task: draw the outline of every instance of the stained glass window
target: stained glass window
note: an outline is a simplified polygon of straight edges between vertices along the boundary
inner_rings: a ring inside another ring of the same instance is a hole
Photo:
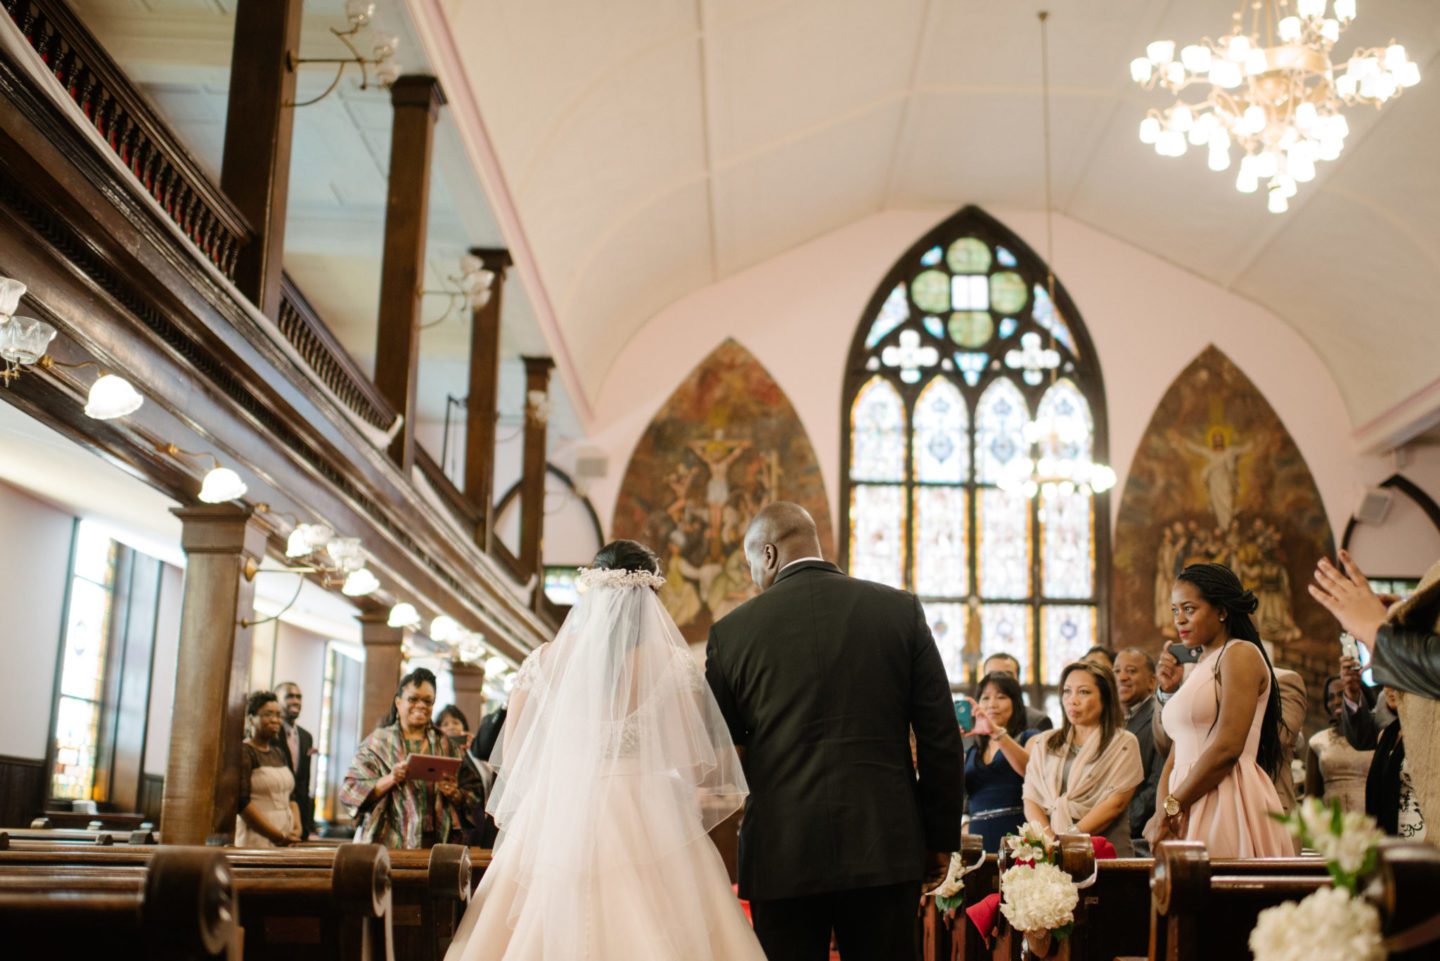
[[[843,509],[847,512],[845,561],[851,574],[906,588],[919,595],[953,686],[971,684],[985,655],[1002,651],[1019,657],[1033,703],[1044,703],[1064,665],[1106,635],[1102,603],[1109,562],[1105,506],[1085,494],[1049,489],[1033,499],[999,489],[999,481],[1041,457],[1092,454],[1103,461],[1103,388],[1086,332],[1075,307],[1057,281],[1051,301],[1046,268],[1022,240],[982,212],[968,207],[899,257],[879,289],[889,292],[874,314],[860,319],[846,382],[849,426]],[[1040,415],[1060,424],[1059,441],[1027,439],[1027,423]]]
[[[927,621],[941,655],[949,679],[954,685],[965,681],[965,654],[968,616],[968,610],[965,604],[932,603],[925,605]]]
[[[862,390],[852,406],[851,442],[852,446],[850,478],[857,481],[903,481],[905,477],[905,437],[906,429],[904,403],[898,391],[889,381],[881,377],[874,377]]]
[[[77,525],[72,554],[72,572],[61,663],[60,699],[56,706],[54,767],[51,773],[50,793],[53,798],[89,800],[93,796],[106,661],[111,628],[117,545],[90,523],[82,522]]]
[[[934,379],[921,393],[915,407],[913,438],[915,479],[925,482],[957,483],[968,480],[970,453],[968,447],[967,408],[962,394],[952,381],[942,376]]]

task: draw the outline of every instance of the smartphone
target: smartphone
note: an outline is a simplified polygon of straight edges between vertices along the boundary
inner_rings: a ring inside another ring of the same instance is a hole
[[[1182,666],[1188,663],[1193,663],[1198,662],[1200,656],[1201,650],[1198,646],[1193,648],[1188,647],[1180,643],[1175,643],[1168,645],[1167,650]]]
[[[967,699],[954,700],[954,710],[957,723],[963,731],[969,732],[974,726],[973,704]]]
[[[1360,659],[1358,643],[1355,637],[1347,632],[1341,632],[1340,639],[1342,657],[1353,659],[1358,663]]]

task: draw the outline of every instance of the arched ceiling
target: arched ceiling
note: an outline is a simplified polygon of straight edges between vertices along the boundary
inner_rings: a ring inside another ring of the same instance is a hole
[[[665,304],[844,224],[888,208],[957,208],[966,203],[1035,209],[1043,206],[1038,8],[1050,7],[1055,209],[1175,263],[1269,308],[1300,331],[1331,366],[1358,429],[1439,382],[1440,326],[1433,307],[1440,298],[1440,4],[1430,0],[1363,0],[1337,55],[1399,38],[1421,66],[1423,82],[1380,111],[1360,106],[1347,111],[1352,132],[1339,162],[1325,164],[1284,215],[1268,214],[1263,197],[1238,195],[1231,175],[1209,173],[1201,155],[1165,160],[1137,141],[1136,127],[1147,108],[1164,100],[1129,83],[1127,63],[1155,38],[1189,41],[1228,30],[1233,0],[675,0],[539,3],[528,0],[411,0],[412,12],[450,35],[566,349],[583,392],[595,397],[621,347]]]

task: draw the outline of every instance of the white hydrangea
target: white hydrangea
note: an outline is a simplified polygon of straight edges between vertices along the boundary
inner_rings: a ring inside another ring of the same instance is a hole
[[[1055,865],[1041,862],[1032,866],[1018,865],[1007,870],[1001,877],[1002,901],[1000,911],[1013,927],[1021,931],[1050,931],[1072,923],[1079,896],[1077,887],[1069,876]]]
[[[1329,832],[1312,834],[1317,853],[1325,860],[1336,862],[1342,871],[1351,875],[1358,874],[1364,865],[1370,850],[1379,844],[1385,835],[1376,826],[1374,820],[1363,813],[1349,812],[1344,815],[1340,835]]]
[[[1287,902],[1261,912],[1249,938],[1249,946],[1256,961],[1384,961],[1386,953],[1382,945],[1379,914],[1375,908],[1365,901],[1353,898],[1343,888],[1324,888],[1297,902]]]

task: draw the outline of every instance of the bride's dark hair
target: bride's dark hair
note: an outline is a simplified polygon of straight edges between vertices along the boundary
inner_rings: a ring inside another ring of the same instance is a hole
[[[649,548],[635,541],[622,539],[606,544],[595,556],[592,562],[592,567],[598,569],[636,571],[658,574],[660,570],[660,563],[657,555]]]

